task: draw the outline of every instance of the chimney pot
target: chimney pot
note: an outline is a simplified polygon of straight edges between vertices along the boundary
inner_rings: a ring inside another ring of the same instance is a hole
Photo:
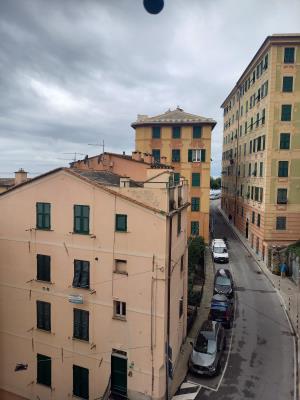
[[[19,169],[19,170],[15,172],[15,185],[17,185],[24,182],[28,180],[27,176],[27,172],[22,168]]]

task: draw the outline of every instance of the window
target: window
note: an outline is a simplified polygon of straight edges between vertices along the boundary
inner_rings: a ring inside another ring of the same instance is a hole
[[[263,175],[263,162],[260,162],[259,171],[259,176],[262,177]]]
[[[293,77],[289,76],[284,76],[283,78],[283,82],[282,91],[285,92],[292,92],[293,90]]]
[[[161,136],[161,132],[160,127],[156,126],[158,127],[152,127],[152,139],[160,139]]]
[[[255,201],[259,201],[259,187],[255,187],[254,192],[254,199]]]
[[[204,149],[189,149],[188,152],[188,162],[205,162],[206,154],[206,150]]]
[[[119,259],[115,259],[115,267],[114,271],[115,273],[126,274],[127,276],[127,261],[125,260]]]
[[[154,161],[159,163],[160,161],[160,149],[153,149],[152,152],[152,154]]]
[[[51,206],[50,203],[45,203],[37,202],[36,205],[36,228],[39,229],[45,229],[50,230],[51,226],[51,222],[50,213]]]
[[[89,234],[89,214],[90,210],[89,206],[83,205],[74,205],[74,233],[87,234]]]
[[[294,63],[294,58],[295,48],[284,48],[284,63]]]
[[[201,138],[202,134],[202,127],[200,126],[194,126],[193,129],[193,139],[197,139]]]
[[[118,301],[114,300],[114,317],[123,318],[121,319],[126,319],[126,302]]]
[[[89,399],[89,370],[86,368],[81,367],[76,365],[73,365],[73,395],[79,397],[83,399]]]
[[[37,310],[37,328],[43,330],[47,331],[51,331],[51,304],[47,302],[42,301],[38,301],[36,302]]]
[[[276,230],[286,230],[286,217],[282,216],[276,218]]]
[[[285,188],[278,188],[277,191],[277,204],[286,204],[287,202],[287,189]]]
[[[37,280],[43,281],[50,282],[50,256],[46,255],[37,254]]]
[[[180,139],[181,135],[181,128],[177,126],[176,127],[172,127],[172,138],[175,139]]]
[[[254,225],[255,221],[255,213],[256,212],[252,211],[252,222]]]
[[[200,186],[200,173],[192,173],[192,186],[195,187]]]
[[[282,149],[286,150],[290,149],[290,134],[288,133],[281,133],[280,136],[280,149]]]
[[[191,211],[195,211],[196,212],[200,211],[200,198],[198,197],[192,197],[191,200]]]
[[[264,124],[265,124],[265,109],[263,109],[262,112],[261,119],[261,123]]]
[[[88,341],[89,339],[89,312],[84,310],[78,309],[74,309],[73,312],[74,319],[73,330],[73,336],[74,338],[83,340]]]
[[[180,173],[176,173],[175,171],[174,176],[174,183],[175,185],[179,184],[180,180]]]
[[[194,236],[199,236],[199,221],[191,221],[191,235]]]
[[[252,152],[252,139],[249,144],[249,154],[253,153]]]
[[[257,226],[260,227],[261,215],[259,214],[257,214]]]
[[[259,202],[262,202],[263,200],[263,188],[258,189],[260,190],[259,198]]]
[[[282,105],[281,114],[281,121],[291,121],[291,114],[292,106],[290,105]]]
[[[116,231],[127,232],[127,215],[123,214],[116,214],[115,225],[115,229]]]
[[[89,261],[75,260],[74,261],[74,276],[72,285],[73,287],[82,288],[88,289],[90,285],[90,265]]]
[[[181,232],[181,212],[178,212],[177,217],[177,234],[179,235]]]
[[[37,383],[51,387],[51,358],[47,356],[41,354],[37,354]]]
[[[180,149],[172,149],[172,162],[180,162]]]
[[[251,176],[251,163],[249,163],[248,168],[248,176]]]
[[[180,268],[181,273],[184,269],[184,255],[181,256],[180,267]]]
[[[245,130],[244,128],[245,134],[246,136],[248,127],[247,124],[247,120],[245,123],[245,128],[244,126]]]
[[[278,166],[278,177],[288,177],[288,166],[289,162],[287,161],[279,161]]]
[[[182,317],[183,313],[183,297],[181,297],[179,301],[179,319]]]

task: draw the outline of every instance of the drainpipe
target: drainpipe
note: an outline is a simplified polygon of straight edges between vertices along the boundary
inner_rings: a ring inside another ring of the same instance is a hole
[[[172,219],[174,214],[172,214],[168,216],[169,220],[169,231],[168,254],[168,268],[167,285],[168,283],[167,290],[167,337],[165,353],[166,361],[166,400],[169,400],[169,355],[170,331],[170,302],[171,280],[171,267],[172,245]]]

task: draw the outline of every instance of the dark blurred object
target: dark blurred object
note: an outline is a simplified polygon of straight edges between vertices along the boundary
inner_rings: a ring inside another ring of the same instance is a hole
[[[143,0],[144,7],[148,13],[153,14],[157,14],[161,12],[164,6],[164,0]]]
[[[28,366],[28,364],[18,363],[17,365],[16,363],[15,372],[16,372],[24,370],[27,370]]]

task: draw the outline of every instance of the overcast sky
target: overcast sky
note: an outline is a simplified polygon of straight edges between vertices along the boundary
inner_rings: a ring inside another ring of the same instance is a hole
[[[92,155],[101,152],[101,148],[87,145],[105,141],[105,151],[130,152],[134,149],[134,131],[130,125],[138,114],[157,115],[178,105],[188,112],[216,119],[218,123],[213,132],[212,141],[212,175],[217,176],[220,172],[222,125],[221,104],[267,35],[275,33],[300,32],[300,0],[165,0],[165,9],[158,15],[147,14],[140,0],[0,0],[0,176],[9,176],[21,166],[33,175],[67,164],[74,154],[64,154],[75,152]]]

